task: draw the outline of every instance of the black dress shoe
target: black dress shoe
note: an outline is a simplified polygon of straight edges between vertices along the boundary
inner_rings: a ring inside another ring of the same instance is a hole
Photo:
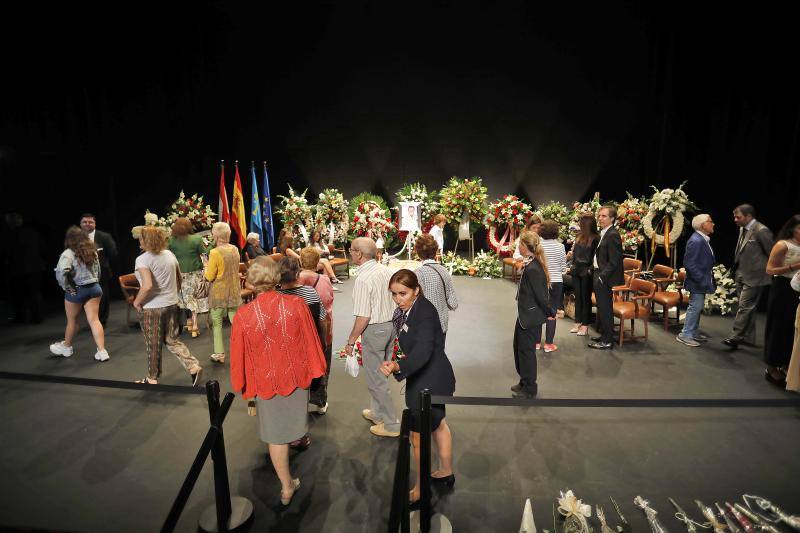
[[[431,483],[436,484],[443,484],[450,488],[454,487],[455,479],[454,473],[450,475],[442,477],[435,477],[431,476]]]
[[[523,388],[516,392],[512,393],[512,397],[516,399],[531,399],[536,397],[537,392],[536,390],[528,389]]]
[[[602,341],[602,336],[594,336],[589,339],[593,342],[598,342]]]
[[[787,383],[785,377],[780,378],[775,378],[769,371],[765,371],[765,379],[769,382],[777,386],[785,389]]]
[[[510,390],[513,392],[519,392],[521,389],[522,391],[522,384],[520,383],[517,384],[512,386],[511,385]]]
[[[721,343],[733,349],[738,349],[739,342],[731,338],[726,338],[721,341]]]
[[[595,349],[604,350],[613,348],[613,343],[608,343],[600,341],[598,342],[593,342],[588,344],[589,347]]]

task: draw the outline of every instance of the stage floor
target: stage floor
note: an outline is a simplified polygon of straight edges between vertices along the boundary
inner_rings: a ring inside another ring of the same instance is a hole
[[[798,409],[593,409],[448,406],[447,418],[454,433],[455,491],[435,496],[436,509],[448,516],[456,531],[517,531],[525,498],[532,498],[538,529],[552,529],[552,505],[560,490],[572,489],[586,503],[603,505],[612,526],[618,522],[607,497],[614,496],[635,531],[648,531],[643,513],[631,503],[636,494],[650,500],[667,529],[682,530],[666,497],[672,496],[699,522],[693,499],[711,502],[738,499],[743,492],[764,495],[796,515],[800,470]],[[204,396],[189,396],[3,380],[0,390],[3,428],[0,525],[69,531],[157,531],[163,522],[207,430],[208,415]],[[373,437],[360,413],[369,403],[363,376],[355,380],[344,373],[343,363],[335,361],[331,379],[329,412],[312,423],[312,447],[290,459],[303,484],[288,509],[279,504],[279,483],[257,435],[256,419],[248,417],[241,397],[236,400],[224,426],[231,492],[252,499],[256,512],[253,531],[378,532],[386,529],[398,441]],[[761,348],[747,348],[731,353],[720,344],[732,319],[705,315],[700,327],[713,338],[707,345],[694,349],[675,342],[676,329],[665,333],[659,322],[650,323],[650,339],[602,353],[586,348],[587,338],[568,334],[572,320],[560,320],[555,354],[538,353],[540,398],[774,398],[793,397],[764,381]],[[457,395],[510,397],[509,387],[516,382],[511,345],[515,313],[515,285],[508,281],[455,277],[460,307],[451,315],[446,347],[457,377]],[[124,326],[124,303],[114,302],[106,338],[111,361],[97,364],[89,330],[79,333],[72,359],[49,356],[48,344],[63,337],[64,318],[55,315],[39,326],[5,327],[0,345],[0,370],[133,381],[145,375],[146,363],[140,331]],[[195,531],[200,513],[213,501],[212,468],[208,462],[179,523],[178,531]],[[336,295],[334,315],[334,349],[344,344],[352,323],[350,294],[354,280],[347,280]],[[205,328],[200,338],[184,340],[206,369],[205,379],[216,379],[229,391],[228,368],[210,363],[211,337]],[[189,385],[189,377],[165,349],[163,384]],[[392,383],[398,414],[405,403],[399,385]]]

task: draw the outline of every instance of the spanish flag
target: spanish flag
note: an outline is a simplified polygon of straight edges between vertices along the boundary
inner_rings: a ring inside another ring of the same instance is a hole
[[[243,193],[238,166],[238,160],[235,163],[235,176],[231,210],[231,223],[232,229],[237,233],[238,237],[239,248],[242,249],[246,246],[246,222],[244,205],[243,200]]]

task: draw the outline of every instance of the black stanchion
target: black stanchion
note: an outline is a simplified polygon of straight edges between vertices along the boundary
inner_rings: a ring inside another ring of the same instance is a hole
[[[215,493],[215,504],[207,508],[201,515],[199,521],[200,530],[208,532],[229,532],[236,531],[249,523],[253,516],[253,504],[246,498],[237,496],[231,498],[222,424],[217,427],[217,436],[211,449],[211,454],[213,466]],[[206,389],[210,420],[213,424],[221,407],[219,401],[219,385],[217,381],[209,381],[206,385]],[[229,392],[226,396],[234,396]]]
[[[429,389],[425,389],[420,392],[421,419],[420,436],[420,476],[421,488],[420,515],[420,531],[423,533],[429,533],[431,528],[431,487],[430,483],[431,467],[431,395]]]
[[[397,533],[399,528],[402,533],[410,533],[410,526],[408,493],[410,465],[410,445],[409,432],[410,412],[406,408],[402,414],[398,453],[395,472],[388,529],[389,533]]]

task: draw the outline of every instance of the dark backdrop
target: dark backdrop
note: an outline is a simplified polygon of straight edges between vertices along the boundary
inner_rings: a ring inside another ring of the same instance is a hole
[[[353,2],[269,6],[197,1],[189,7],[137,4],[122,12],[115,7],[36,7],[8,13],[3,43],[4,63],[0,166],[4,211],[19,210],[47,235],[54,264],[65,227],[86,210],[97,213],[99,228],[113,231],[125,253],[119,269],[129,271],[137,249],[128,234],[147,208],[161,214],[180,189],[202,192],[216,205],[219,159],[242,159],[246,199],[249,194],[249,160],[269,161],[273,195],[287,192],[287,182],[312,194],[333,185],[349,196],[367,189],[390,197],[403,182],[420,180],[437,188],[451,175],[484,177],[491,199],[511,191],[535,201],[585,199],[598,190],[604,198],[623,199],[626,191],[647,195],[650,186],[676,186],[685,179],[691,199],[717,219],[718,258],[729,263],[735,236],[730,220],[731,207],[746,201],[756,204],[760,218],[775,230],[798,206],[798,89],[794,75],[797,34],[791,13],[751,7],[747,11],[691,6],[593,3],[589,5],[470,2],[437,2],[429,5]]]

